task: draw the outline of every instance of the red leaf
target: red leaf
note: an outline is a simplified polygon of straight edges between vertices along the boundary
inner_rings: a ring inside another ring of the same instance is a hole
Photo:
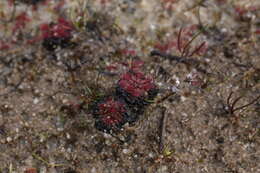
[[[2,41],[0,41],[0,50],[6,50],[10,48],[10,45],[6,43],[5,43]]]
[[[37,170],[34,168],[27,168],[24,173],[37,173]]]
[[[106,99],[104,103],[99,104],[98,109],[99,107],[99,114],[103,123],[109,126],[114,126],[116,124],[121,122],[123,118],[123,114],[126,110],[125,109],[124,104],[119,101],[114,99],[115,98],[110,97]]]
[[[26,12],[22,12],[20,15],[16,16],[15,21],[15,25],[13,29],[13,33],[14,32],[23,28],[24,28],[27,23],[30,22],[31,19],[27,16]]]
[[[135,69],[133,72],[133,70],[126,73],[122,75],[122,76],[118,83],[120,87],[133,96],[136,97],[144,96],[146,92],[147,92],[152,89],[156,87],[155,86],[152,80],[152,78],[146,76],[141,72],[139,70]]]
[[[255,31],[255,34],[260,34],[260,29],[259,29]]]

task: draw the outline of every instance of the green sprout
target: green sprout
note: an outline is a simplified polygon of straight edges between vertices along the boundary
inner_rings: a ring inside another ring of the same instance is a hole
[[[88,8],[89,0],[73,0],[76,1],[76,6],[72,7],[68,10],[68,15],[70,19],[71,20],[74,27],[79,30],[82,31],[86,25],[88,19],[90,15],[89,12]]]

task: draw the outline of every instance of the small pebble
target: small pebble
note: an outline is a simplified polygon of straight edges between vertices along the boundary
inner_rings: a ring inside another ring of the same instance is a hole
[[[154,157],[154,154],[150,152],[148,155],[151,159],[152,158]]]
[[[129,152],[129,150],[128,149],[124,149],[121,151],[125,154],[128,154]]]
[[[39,103],[39,99],[37,98],[36,97],[33,101],[33,104],[38,104]]]
[[[97,171],[95,167],[94,166],[91,170],[91,173],[96,173]]]
[[[68,103],[68,99],[63,99],[62,102],[64,104]]]
[[[12,138],[11,137],[7,137],[6,139],[8,143],[12,141]]]
[[[183,102],[187,100],[187,98],[183,96],[181,96],[181,101]]]
[[[66,138],[68,139],[72,138],[71,137],[69,133],[66,133]]]

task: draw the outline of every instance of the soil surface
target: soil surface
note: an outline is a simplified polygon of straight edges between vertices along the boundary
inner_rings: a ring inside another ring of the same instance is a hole
[[[37,1],[15,0],[0,0],[0,173],[172,173],[225,173],[260,173],[260,23],[260,1],[252,0],[95,0],[42,0]],[[95,121],[92,104],[105,95],[114,95],[120,79],[131,67],[136,62],[143,62],[142,71],[153,80],[158,89],[158,95],[153,100],[146,100],[148,104],[139,116],[139,120],[131,124],[127,123],[120,129],[104,132],[95,128]]]

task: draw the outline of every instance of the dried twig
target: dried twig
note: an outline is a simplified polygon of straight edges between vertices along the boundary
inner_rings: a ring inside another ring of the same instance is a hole
[[[182,57],[174,55],[167,54],[156,50],[152,50],[154,51],[151,51],[150,55],[153,56],[159,56],[167,59],[177,61],[175,62],[182,63],[188,65],[195,64],[195,65],[200,63],[199,61],[195,59]]]
[[[166,108],[164,107],[161,108],[161,113],[162,115],[159,128],[160,130],[159,136],[160,140],[159,143],[159,152],[162,153],[164,149],[165,139],[166,127],[168,115],[166,112]]]
[[[233,112],[237,111],[244,108],[249,106],[253,104],[259,99],[260,99],[260,95],[247,104],[234,109]]]
[[[244,97],[242,96],[240,96],[234,99],[234,100],[232,103],[231,100],[232,96],[234,93],[232,90],[227,98],[227,102],[226,100],[227,105],[227,109],[229,110],[227,110],[230,115],[232,115],[237,111],[247,107],[253,104],[258,100],[260,99],[260,95],[258,96],[250,102],[249,103],[239,107],[235,108],[235,106],[239,100],[240,100]]]
[[[205,40],[204,42],[199,45],[199,46],[195,48],[191,54],[187,56],[193,56],[194,54],[199,52],[203,47],[206,43]]]
[[[189,49],[192,42],[200,35],[202,31],[200,31],[194,35],[185,45],[181,53],[181,57],[186,56],[190,55],[189,54]]]
[[[169,93],[158,100],[157,99],[155,103],[157,104],[161,103],[167,99],[171,96],[177,93],[174,92],[171,92]]]
[[[181,27],[178,34],[177,45],[179,52],[182,52],[181,47],[182,46],[181,39],[182,28]]]
[[[206,74],[210,74],[207,70],[199,66],[201,63],[202,62],[197,59],[193,58],[191,58],[181,57],[173,55],[167,54],[156,50],[152,50],[154,51],[151,51],[150,55],[153,56],[157,56],[167,59],[169,59],[171,62],[172,60],[177,62],[178,63],[182,63],[188,66],[192,66],[199,72]]]

